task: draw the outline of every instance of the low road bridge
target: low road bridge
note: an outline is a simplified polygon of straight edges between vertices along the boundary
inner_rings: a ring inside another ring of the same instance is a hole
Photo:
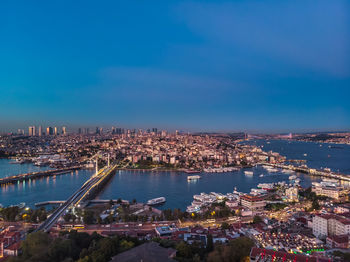
[[[104,181],[108,179],[113,173],[113,172],[117,167],[117,165],[111,165],[103,168],[95,174],[87,181],[74,193],[51,214],[35,231],[40,231],[49,232],[52,227],[56,222],[65,212],[68,208],[78,206],[88,199],[91,194],[99,187],[99,185],[104,183]]]

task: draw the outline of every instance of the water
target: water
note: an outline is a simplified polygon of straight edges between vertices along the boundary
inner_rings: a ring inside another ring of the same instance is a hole
[[[115,199],[120,198],[129,200],[136,199],[140,202],[145,202],[149,199],[162,196],[166,197],[167,201],[161,208],[179,208],[183,210],[193,201],[193,195],[203,192],[218,192],[225,193],[232,192],[236,186],[238,191],[249,192],[251,188],[255,188],[260,183],[268,183],[282,181],[289,181],[289,175],[278,172],[269,174],[261,167],[252,168],[255,174],[251,177],[244,175],[244,170],[228,173],[201,174],[202,178],[196,181],[187,182],[187,174],[179,172],[118,171],[97,198],[104,199]],[[76,190],[93,174],[93,170],[81,170],[77,172],[72,172],[67,175],[62,175],[55,178],[50,177],[0,188],[0,203],[5,206],[24,202],[33,207],[34,203],[49,200],[65,200]],[[329,144],[325,144],[321,147],[316,143],[272,140],[268,142],[259,140],[249,142],[263,147],[263,149],[278,152],[290,159],[306,159],[308,166],[316,168],[327,167],[345,173],[350,173],[350,146],[339,145],[335,148],[329,148]],[[31,165],[17,165],[9,164],[9,160],[0,160],[0,176],[4,176],[27,172],[33,168],[38,168]],[[298,174],[303,187],[310,186],[312,181],[320,180],[303,174]],[[263,173],[265,177],[258,177]]]
[[[244,143],[262,146],[263,151],[273,151],[278,152],[282,155],[287,157],[287,159],[302,159],[307,160],[307,165],[312,168],[324,168],[329,167],[332,171],[339,172],[345,174],[350,174],[350,145],[341,145],[326,143],[305,142],[301,141],[275,140],[265,141],[267,140],[258,140],[254,141],[249,141]]]
[[[54,177],[47,177],[40,179],[26,181],[15,184],[6,185],[1,186],[0,191],[0,203],[4,206],[25,202],[29,207],[34,207],[35,203],[50,200],[65,200],[85,182],[93,173],[93,171],[87,170],[81,170],[77,171],[73,171],[65,175],[58,175]]]
[[[179,172],[153,172],[131,171],[118,171],[109,184],[99,196],[102,199],[115,199],[119,198],[130,200],[134,198],[140,202],[145,202],[150,199],[163,196],[168,200],[160,209],[173,208],[179,208],[183,210],[193,201],[193,195],[203,192],[209,193],[213,192],[228,193],[233,191],[236,186],[238,191],[249,193],[251,188],[255,188],[260,183],[269,183],[281,181],[289,181],[289,175],[278,172],[270,174],[260,167],[250,169],[244,169],[254,171],[254,176],[246,176],[243,170],[227,173],[205,173],[201,174],[201,179],[194,181],[187,181],[187,174]],[[305,187],[310,186],[312,181],[318,181],[300,173],[301,185]],[[260,174],[265,174],[264,177],[260,177]]]
[[[2,159],[0,159],[0,178],[6,177],[14,175],[32,172],[42,171],[50,169],[51,168],[47,166],[41,167],[36,166],[30,163],[18,164],[12,164],[10,163],[15,162],[14,160]]]

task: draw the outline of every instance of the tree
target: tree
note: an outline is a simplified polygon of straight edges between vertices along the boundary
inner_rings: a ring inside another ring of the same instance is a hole
[[[209,252],[213,251],[214,247],[213,238],[211,234],[209,234],[207,238],[207,244],[206,248],[208,252]]]
[[[179,243],[176,247],[177,252],[176,256],[182,257],[185,258],[191,258],[192,254],[191,249],[192,248],[183,241]]]
[[[45,256],[47,250],[51,242],[51,239],[50,239],[48,234],[40,231],[38,232],[32,233],[28,235],[26,239],[22,242],[22,255],[24,259],[28,259],[34,257],[41,258],[39,257]]]
[[[88,210],[84,212],[83,219],[84,223],[89,224],[93,224],[94,220],[94,212],[89,210]]]
[[[257,215],[253,217],[253,222],[254,224],[261,223],[263,221],[261,217]]]
[[[221,229],[225,230],[230,228],[230,226],[227,222],[223,222],[221,226]]]
[[[68,213],[63,216],[63,217],[65,221],[65,222],[69,222],[71,219],[71,215],[72,214]]]
[[[250,239],[246,237],[241,237],[231,241],[226,245],[220,245],[216,246],[213,252],[209,253],[207,261],[210,262],[217,262],[221,261],[230,262],[239,262],[246,258],[245,257],[249,256],[250,251],[253,246],[254,246],[254,242]]]
[[[320,208],[320,206],[317,200],[318,199],[314,199],[312,203],[312,209],[315,210],[319,210]]]

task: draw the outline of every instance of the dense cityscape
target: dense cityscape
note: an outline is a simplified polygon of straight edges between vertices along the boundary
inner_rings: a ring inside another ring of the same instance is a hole
[[[0,262],[350,262],[350,66],[349,1],[339,0],[275,0],[261,1],[251,0],[95,1],[4,0],[0,4]]]
[[[66,127],[58,128],[48,127],[44,133],[41,127],[30,126],[27,133],[19,129],[17,133],[3,134],[0,138],[1,156],[8,159],[12,165],[34,165],[40,167],[48,167],[47,171],[26,174],[19,176],[0,178],[3,188],[16,184],[38,179],[42,177],[55,178],[58,173],[68,174],[71,169],[96,169],[98,181],[81,194],[77,194],[77,199],[66,203],[44,199],[33,207],[23,202],[1,207],[1,257],[16,261],[67,261],[68,257],[77,261],[127,261],[125,257],[134,256],[147,260],[147,254],[142,253],[144,249],[151,250],[164,261],[202,261],[222,261],[225,252],[231,252],[239,259],[246,257],[253,261],[264,261],[268,259],[289,259],[299,261],[341,261],[347,259],[347,253],[341,251],[349,248],[350,222],[349,183],[346,179],[333,179],[328,176],[335,173],[327,167],[317,173],[310,167],[308,175],[321,177],[308,188],[300,186],[300,178],[295,168],[307,168],[307,162],[302,159],[288,159],[276,152],[264,151],[263,147],[247,143],[253,136],[245,133],[191,133],[159,131],[155,128],[147,130],[130,130],[114,127],[105,131],[98,126],[94,133],[82,128],[68,134]],[[238,192],[233,183],[231,193],[205,192],[195,195],[191,204],[185,208],[162,209],[166,196],[148,200],[145,204],[135,199],[127,200],[122,198],[101,200],[97,198],[105,183],[118,170],[129,170],[155,172],[178,172],[180,176],[186,176],[189,183],[196,182],[206,174],[221,173],[234,176],[239,170],[243,170],[246,177],[253,177],[255,166],[261,166],[266,172],[259,177],[280,173],[289,176],[289,180],[270,183],[260,183],[248,193]],[[88,246],[72,253],[70,245],[78,245],[81,238],[88,243],[93,238],[105,245],[115,246],[111,250],[97,249]],[[268,141],[273,139],[300,140],[300,135],[264,135],[254,138]],[[32,253],[35,247],[29,247],[32,241],[46,247],[37,254]],[[233,251],[239,245],[244,245],[244,252]],[[322,145],[332,145],[327,142],[316,141]],[[42,231],[49,232],[50,241]],[[52,253],[53,248],[59,255]],[[62,241],[68,241],[65,247]]]

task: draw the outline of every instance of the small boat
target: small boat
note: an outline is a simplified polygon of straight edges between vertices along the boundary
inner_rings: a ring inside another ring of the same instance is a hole
[[[253,171],[244,171],[244,174],[248,176],[252,176],[254,174]]]
[[[195,175],[191,176],[187,176],[187,180],[189,181],[192,180],[196,180],[202,178],[198,175]]]
[[[295,175],[291,175],[293,176],[289,176],[289,180],[293,180],[297,178],[297,176]]]
[[[166,198],[164,197],[158,197],[160,198],[155,198],[147,201],[147,205],[158,205],[162,204],[166,202]]]
[[[306,152],[305,154],[304,152],[303,156],[307,156]]]
[[[258,177],[264,177],[264,174],[262,174]]]

